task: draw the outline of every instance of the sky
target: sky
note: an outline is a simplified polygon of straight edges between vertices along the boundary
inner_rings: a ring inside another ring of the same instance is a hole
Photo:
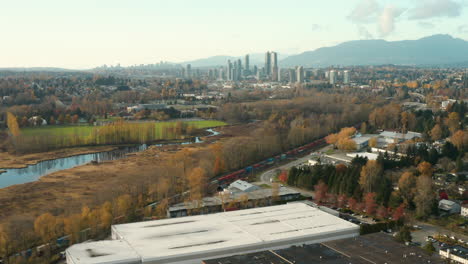
[[[448,34],[468,41],[468,0],[252,0],[62,0],[0,0],[0,21],[2,37],[0,41],[0,67],[58,67],[76,69],[85,69],[103,65],[120,65],[151,64],[161,61],[180,62],[217,55],[237,56],[274,50],[282,54],[294,54],[340,43],[345,41],[363,39],[384,39],[390,41],[419,38],[435,34]]]

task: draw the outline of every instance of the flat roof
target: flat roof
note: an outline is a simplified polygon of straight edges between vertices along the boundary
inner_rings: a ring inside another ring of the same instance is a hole
[[[140,263],[140,256],[131,248],[129,244],[124,241],[118,240],[105,240],[107,241],[102,241],[86,243],[76,244],[67,249],[67,264],[113,264],[126,263],[124,264],[133,263]]]
[[[359,232],[359,227],[349,222],[302,203],[294,203],[283,205],[266,207],[221,213],[151,221],[128,224],[116,225],[112,227],[112,238],[125,240],[140,256],[143,263],[161,261],[168,263],[196,258],[207,258],[222,255],[232,255],[236,253],[250,251],[258,251],[276,247],[286,247],[292,244],[303,244],[309,241],[317,242],[346,237],[357,236]]]
[[[243,196],[247,196],[248,200],[257,200],[271,197],[273,194],[273,188],[261,188],[252,191],[246,192],[231,192],[225,199],[225,203],[228,203],[232,201],[239,201]],[[213,197],[204,197],[201,201],[201,206],[199,202],[191,202],[178,203],[168,208],[170,212],[189,209],[193,209],[205,206],[221,206],[223,202],[219,197],[215,196]],[[301,194],[299,192],[287,187],[283,186],[279,188],[278,196],[297,195]],[[226,190],[229,191],[229,189]]]

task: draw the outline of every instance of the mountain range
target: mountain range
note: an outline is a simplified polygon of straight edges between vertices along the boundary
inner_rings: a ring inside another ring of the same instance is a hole
[[[300,54],[288,56],[283,59],[279,58],[279,63],[280,67],[293,67],[299,65],[307,67],[325,67],[335,65],[348,66],[393,64],[398,65],[431,66],[452,66],[463,67],[468,66],[468,42],[462,39],[454,38],[449,35],[434,35],[416,40],[391,41],[381,40],[359,40],[344,42],[335,46],[321,48],[311,51],[307,51]],[[181,63],[182,64],[192,64],[192,67],[205,67],[226,65],[228,59],[233,60],[241,57],[223,56],[215,56],[207,58]],[[251,54],[251,65],[258,65],[263,66],[264,62],[264,54]]]

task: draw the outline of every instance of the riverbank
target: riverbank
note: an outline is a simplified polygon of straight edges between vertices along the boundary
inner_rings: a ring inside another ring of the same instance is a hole
[[[49,174],[42,177],[37,181],[14,185],[0,189],[0,223],[13,222],[15,218],[33,222],[35,217],[45,212],[51,212],[55,214],[66,214],[79,212],[84,204],[92,207],[107,201],[111,201],[119,194],[132,193],[136,185],[147,189],[150,185],[165,186],[173,185],[174,176],[181,175],[184,166],[180,161],[179,151],[183,149],[194,157],[213,155],[209,145],[214,142],[221,141],[244,134],[256,126],[252,124],[238,127],[231,126],[215,129],[222,134],[203,138],[203,143],[186,145],[168,145],[160,147],[151,147],[147,150],[130,155],[123,159],[103,162],[98,164],[88,164]],[[209,167],[213,164],[209,162],[204,165]]]
[[[73,156],[103,152],[115,150],[119,146],[91,146],[87,147],[68,148],[46,152],[27,154],[18,155],[12,154],[5,152],[0,152],[0,173],[5,169],[13,169],[24,168],[30,165],[34,165],[40,162],[50,160],[69,157]]]

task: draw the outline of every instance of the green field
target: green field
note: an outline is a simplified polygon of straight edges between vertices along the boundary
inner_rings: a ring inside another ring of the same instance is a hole
[[[42,136],[40,135],[48,136],[52,135],[57,136],[62,136],[75,135],[86,136],[90,135],[95,126],[87,125],[76,125],[62,126],[56,125],[58,126],[47,126],[32,128],[22,128],[21,131],[22,135],[27,136]],[[201,121],[188,121],[182,122],[185,124],[194,126],[194,127],[202,129],[203,128],[224,126],[226,123],[221,121],[211,120],[205,120]],[[156,129],[156,133],[161,134],[161,132],[165,127],[169,127],[173,126],[178,122],[155,122]]]

